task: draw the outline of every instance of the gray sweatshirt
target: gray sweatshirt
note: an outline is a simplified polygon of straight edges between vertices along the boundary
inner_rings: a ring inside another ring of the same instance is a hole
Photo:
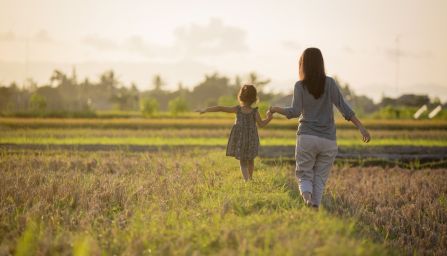
[[[314,135],[332,140],[336,140],[336,131],[334,119],[333,105],[334,104],[348,122],[355,114],[351,108],[344,99],[339,88],[334,79],[330,77],[326,77],[324,93],[317,99],[316,99],[306,90],[301,81],[296,82],[291,106],[285,109],[287,118],[299,117],[299,122],[297,134],[301,134]]]

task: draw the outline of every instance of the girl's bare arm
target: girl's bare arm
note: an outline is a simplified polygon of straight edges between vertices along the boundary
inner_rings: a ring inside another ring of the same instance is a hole
[[[272,120],[273,116],[273,114],[267,114],[266,120],[265,118],[263,121],[258,111],[256,114],[256,119],[257,125],[261,128],[265,126]]]
[[[213,106],[200,110],[196,110],[196,112],[200,112],[198,113],[203,114],[207,112],[221,112],[232,113],[236,113],[237,111],[237,106],[228,107],[226,106]]]

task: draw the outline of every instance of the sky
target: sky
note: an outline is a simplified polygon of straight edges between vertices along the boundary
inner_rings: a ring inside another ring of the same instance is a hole
[[[152,0],[76,0],[0,0],[0,84],[6,85],[13,81],[24,82],[28,78],[32,78],[40,84],[46,84],[55,68],[70,74],[75,66],[78,78],[88,77],[92,81],[96,81],[103,71],[113,69],[125,86],[133,82],[142,90],[150,89],[153,75],[160,74],[167,84],[166,89],[176,89],[179,83],[190,88],[203,80],[205,74],[219,73],[231,77],[241,75],[245,80],[250,72],[255,72],[262,78],[272,79],[266,90],[289,93],[298,77],[298,58],[306,47],[317,47],[322,50],[328,75],[337,77],[352,88],[358,94],[366,95],[377,101],[383,96],[393,97],[406,93],[427,94],[447,102],[447,14],[447,1],[443,0],[340,0],[322,1],[279,0],[235,1],[191,0],[187,1],[173,0],[156,1]]]

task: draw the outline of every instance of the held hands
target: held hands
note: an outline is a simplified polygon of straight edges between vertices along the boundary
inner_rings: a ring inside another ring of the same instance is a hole
[[[266,113],[267,120],[268,119],[272,119],[273,118],[273,114],[269,109]]]
[[[271,119],[272,117],[273,119],[273,112],[274,114],[272,107],[273,106],[270,106],[266,113],[267,118]]]

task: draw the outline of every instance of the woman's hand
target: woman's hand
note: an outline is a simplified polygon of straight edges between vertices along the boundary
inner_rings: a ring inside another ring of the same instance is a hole
[[[371,139],[371,137],[369,133],[366,129],[362,127],[360,130],[360,132],[362,135],[362,141],[366,143],[368,143]]]
[[[356,116],[352,116],[350,121],[358,128],[362,136],[362,141],[366,143],[368,143],[371,139],[371,137],[369,133],[365,128],[360,121]]]

